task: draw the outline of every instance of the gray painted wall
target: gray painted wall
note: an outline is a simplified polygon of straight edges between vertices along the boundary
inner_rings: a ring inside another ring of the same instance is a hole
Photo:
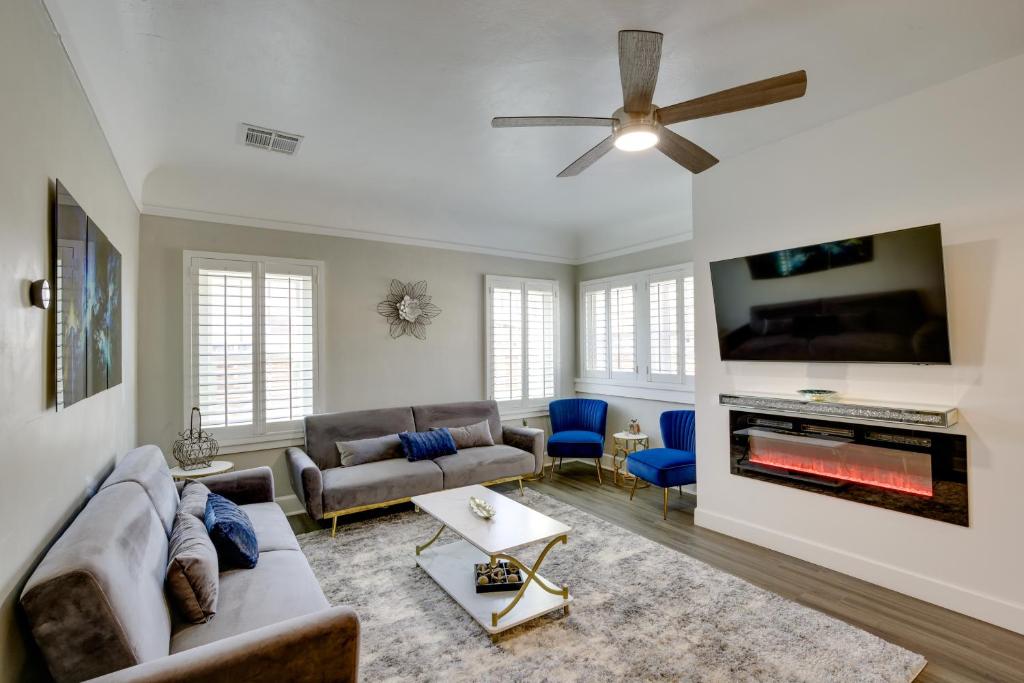
[[[141,269],[145,275],[140,294],[139,438],[141,442],[159,444],[168,455],[176,433],[183,428],[183,347],[182,262],[184,250],[263,255],[324,261],[325,342],[322,376],[325,386],[323,411],[339,411],[389,406],[479,399],[485,397],[485,274],[558,279],[560,292],[561,392],[571,395],[574,368],[575,270],[573,266],[437,249],[144,215],[141,222]],[[443,311],[428,329],[426,342],[409,337],[390,339],[386,321],[375,311],[392,278],[428,281],[433,300]],[[274,468],[279,497],[290,493],[282,448],[226,456],[241,468],[267,464]]]
[[[25,580],[51,542],[118,457],[135,444],[136,312],[139,216],[91,110],[41,2],[37,0],[4,0],[0,5],[0,128],[11,132],[0,155],[0,267],[5,283],[0,302],[0,468],[0,645],[0,681],[34,679],[39,673],[40,662],[26,660],[29,647],[16,616],[16,603]],[[53,308],[46,312],[29,306],[28,282],[50,276],[52,183],[59,177],[122,254],[123,305],[122,310],[123,384],[77,403],[58,414],[55,410],[52,347],[55,332]]]

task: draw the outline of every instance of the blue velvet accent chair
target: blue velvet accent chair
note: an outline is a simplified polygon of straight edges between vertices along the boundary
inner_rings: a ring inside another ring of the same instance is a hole
[[[635,477],[630,495],[631,501],[635,493],[637,482],[641,480],[663,488],[663,519],[667,518],[669,488],[696,483],[695,444],[695,413],[691,410],[664,411],[659,419],[662,437],[665,447],[649,449],[630,454],[627,460],[627,471]]]
[[[547,451],[550,458],[559,460],[559,468],[563,458],[596,458],[598,482],[602,484],[601,465],[599,459],[603,456],[608,404],[604,401],[593,399],[571,398],[552,401],[549,405],[549,413],[552,429],[552,434],[547,443]],[[550,472],[554,471],[553,464]]]

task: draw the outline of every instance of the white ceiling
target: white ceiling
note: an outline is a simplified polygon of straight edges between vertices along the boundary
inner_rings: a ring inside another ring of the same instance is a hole
[[[631,154],[615,150],[578,178],[556,179],[557,173],[606,134],[598,128],[490,129],[491,116],[553,114],[607,116],[621,104],[615,32],[625,27],[658,30],[666,35],[655,103],[664,105],[804,67],[809,83],[806,97],[771,107],[673,126],[726,162],[747,150],[1024,52],[1024,2],[1017,0],[754,0],[652,1],[536,0],[417,2],[405,0],[222,0],[195,3],[163,0],[45,0],[134,196],[146,211],[473,248],[507,250],[573,262],[611,250],[668,242],[686,233],[690,225],[690,174],[653,150]],[[242,121],[306,135],[295,158],[240,145],[238,127]]]

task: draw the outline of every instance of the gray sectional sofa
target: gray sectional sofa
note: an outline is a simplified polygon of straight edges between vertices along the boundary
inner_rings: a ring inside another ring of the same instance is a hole
[[[474,484],[490,484],[517,480],[541,473],[544,459],[544,433],[541,429],[502,426],[495,401],[475,401],[314,415],[305,418],[305,448],[288,448],[286,455],[292,486],[313,520],[332,520],[332,536],[336,532],[337,518],[342,515],[408,501],[412,496]],[[342,465],[337,443],[444,427],[461,427],[484,421],[488,422],[494,445],[466,449],[431,460],[411,462],[401,456],[347,467]]]
[[[356,681],[360,630],[356,614],[347,607],[330,607],[281,509],[274,501],[274,483],[269,468],[264,467],[205,478],[203,484],[240,505],[254,523],[260,553],[256,568],[221,571],[217,614],[205,624],[179,623],[165,598],[164,583],[168,562],[168,542],[180,495],[158,446],[143,446],[127,454],[33,572],[21,595],[21,603],[33,635],[55,680],[61,683],[87,680],[164,682],[177,681]]]

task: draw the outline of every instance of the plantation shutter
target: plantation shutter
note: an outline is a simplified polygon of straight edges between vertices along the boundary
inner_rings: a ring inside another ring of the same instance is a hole
[[[608,369],[607,306],[607,288],[587,289],[584,294],[584,326],[585,348],[585,362],[584,373],[589,376],[595,376],[602,377],[607,376]]]
[[[193,399],[202,412],[204,428],[252,426],[254,419],[254,358],[256,353],[254,335],[254,286],[255,264],[241,263],[212,263],[198,267],[193,273]]]
[[[491,351],[492,398],[497,401],[518,401],[522,399],[522,380],[523,360],[522,337],[522,287],[500,286],[490,287]]]
[[[611,354],[611,375],[634,375],[636,370],[635,335],[634,285],[612,287],[609,291],[609,331]]]
[[[297,420],[313,412],[314,370],[314,280],[312,269],[308,267],[285,269],[272,264],[264,276],[264,382],[266,423],[273,423]]]
[[[528,399],[554,398],[555,393],[555,361],[554,294],[553,287],[529,283],[527,287],[527,304],[526,308],[527,324],[527,371]]]
[[[544,404],[557,393],[558,357],[558,299],[557,282],[545,280],[528,280],[523,278],[488,276],[486,280],[487,301],[488,365],[488,394],[493,400],[520,408],[532,408]]]
[[[649,283],[650,341],[650,371],[652,379],[661,380],[679,377],[679,356],[680,352],[679,341],[678,308],[678,279],[674,277],[670,279],[653,280]]]
[[[317,411],[319,265],[312,262],[229,255],[208,255],[185,252],[186,334],[187,394],[184,407],[184,422],[187,427],[192,405],[201,409],[203,428],[211,430],[223,447],[302,438],[301,418]]]
[[[685,276],[683,280],[683,312],[685,375],[690,377],[695,376],[695,355],[694,294],[694,276]]]

